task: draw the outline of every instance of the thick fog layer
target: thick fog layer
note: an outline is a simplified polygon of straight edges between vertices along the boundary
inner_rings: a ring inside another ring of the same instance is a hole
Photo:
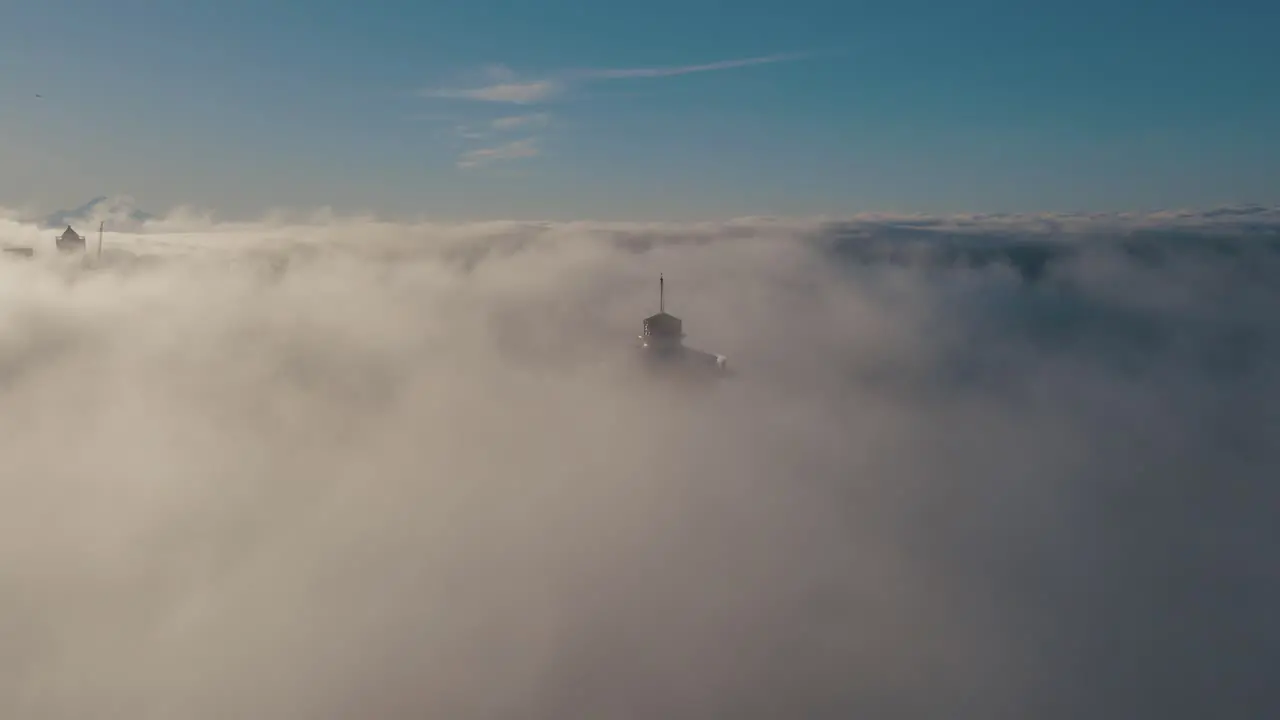
[[[490,224],[412,227],[335,216],[229,225],[182,217],[150,221],[136,234],[106,233],[101,260],[90,227],[87,258],[56,256],[51,230],[0,219],[0,241],[36,247],[35,257],[0,257],[0,718],[368,718],[1263,718],[1278,712],[1280,444],[1280,220],[1263,207],[1211,213],[1092,217],[865,218],[832,223],[757,219],[717,225]],[[711,384],[650,377],[635,367],[632,347],[643,317],[657,311],[658,273],[694,347],[727,355],[735,376]]]

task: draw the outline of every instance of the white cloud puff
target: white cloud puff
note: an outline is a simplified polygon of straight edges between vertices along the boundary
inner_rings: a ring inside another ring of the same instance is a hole
[[[323,214],[227,226],[194,213],[151,220],[139,234],[108,233],[101,263],[52,256],[48,231],[0,218],[0,242],[36,245],[36,257],[0,259],[0,717],[230,718],[903,717],[1269,717],[1280,638],[1269,620],[1279,593],[1274,573],[1280,346],[1276,214],[1263,207],[1224,212],[1096,217],[864,217],[836,222],[760,218],[720,224],[475,223],[411,225]],[[707,387],[668,383],[634,373],[628,345],[656,304],[657,273],[667,275],[667,309],[683,318],[690,344],[729,355],[738,376]]]

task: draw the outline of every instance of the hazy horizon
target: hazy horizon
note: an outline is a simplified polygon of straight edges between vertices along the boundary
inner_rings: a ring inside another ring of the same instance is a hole
[[[661,217],[649,219],[592,217],[559,218],[539,215],[480,218],[466,218],[423,213],[402,215],[364,211],[346,213],[333,206],[270,206],[254,214],[236,215],[208,206],[192,203],[156,208],[128,193],[102,194],[72,203],[46,207],[0,205],[0,216],[21,224],[60,225],[81,223],[81,231],[101,221],[108,232],[140,232],[152,230],[171,230],[193,223],[197,225],[309,222],[316,219],[355,218],[375,223],[412,225],[419,224],[478,225],[503,222],[560,224],[585,222],[619,226],[703,225],[767,220],[787,223],[859,221],[942,221],[951,219],[977,221],[987,218],[1032,221],[1039,219],[1078,222],[1148,218],[1153,221],[1195,218],[1207,219],[1217,215],[1263,218],[1268,223],[1280,209],[1280,204],[1243,201],[1200,206],[1134,207],[1109,210],[1096,208],[1050,209],[1014,212],[973,208],[956,212],[930,212],[919,210],[873,209],[836,213],[794,214],[745,214],[722,217]]]

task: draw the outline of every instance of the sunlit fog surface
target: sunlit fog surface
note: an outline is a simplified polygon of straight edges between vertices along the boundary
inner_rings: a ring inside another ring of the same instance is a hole
[[[1096,216],[863,217],[841,222],[758,219],[702,225],[540,224],[406,225],[327,215],[232,225],[176,216],[103,237],[87,226],[87,256],[58,257],[51,230],[0,219],[0,242],[36,247],[35,257],[0,256],[0,717],[169,719],[506,718],[1266,718],[1280,711],[1273,675],[1280,660],[1280,522],[1280,214],[1262,207],[1207,212]],[[728,356],[733,377],[688,383],[638,371],[633,348],[643,318],[658,311],[658,273],[666,275],[666,310],[682,318],[689,346]]]

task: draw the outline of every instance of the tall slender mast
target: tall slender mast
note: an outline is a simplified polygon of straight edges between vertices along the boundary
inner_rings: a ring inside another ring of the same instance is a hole
[[[664,291],[664,282],[662,274],[660,274],[660,313],[665,312]]]
[[[103,229],[106,221],[100,221],[99,233],[99,237],[97,249],[97,258],[100,262],[102,249]]]

